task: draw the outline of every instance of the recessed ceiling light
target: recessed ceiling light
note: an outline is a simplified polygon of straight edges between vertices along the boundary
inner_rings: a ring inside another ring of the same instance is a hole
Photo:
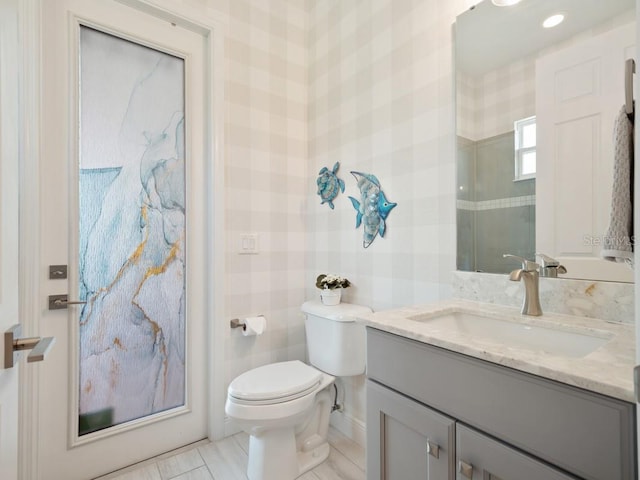
[[[492,3],[496,6],[511,6],[516,4],[520,2],[522,0],[492,0]]]
[[[552,28],[558,25],[564,21],[565,17],[565,15],[561,13],[559,13],[550,16],[544,20],[542,24],[544,28]]]

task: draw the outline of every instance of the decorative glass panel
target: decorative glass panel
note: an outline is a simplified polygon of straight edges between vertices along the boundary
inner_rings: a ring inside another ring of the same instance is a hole
[[[79,291],[81,300],[87,301],[80,313],[79,378],[79,435],[84,434],[185,405],[185,181],[184,59],[86,27],[81,27],[80,40]]]

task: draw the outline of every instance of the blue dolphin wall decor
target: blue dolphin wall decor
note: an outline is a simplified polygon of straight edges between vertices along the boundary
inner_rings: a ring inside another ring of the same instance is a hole
[[[364,248],[369,247],[379,233],[383,238],[386,230],[386,220],[391,210],[398,205],[395,203],[389,202],[381,188],[379,180],[374,175],[355,171],[349,172],[354,176],[357,181],[357,185],[360,191],[360,202],[355,198],[350,196],[349,198],[357,212],[356,219],[356,230],[362,223],[364,224],[363,243]]]

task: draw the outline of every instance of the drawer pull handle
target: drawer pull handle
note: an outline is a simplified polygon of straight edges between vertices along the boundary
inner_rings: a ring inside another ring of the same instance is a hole
[[[469,479],[472,479],[473,473],[473,466],[461,460],[459,462],[458,471],[465,477]]]
[[[439,445],[433,442],[429,441],[427,441],[427,453],[437,459],[439,458],[439,451],[440,449]]]

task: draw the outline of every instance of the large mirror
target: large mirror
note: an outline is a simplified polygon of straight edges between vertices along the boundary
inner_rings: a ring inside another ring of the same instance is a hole
[[[610,221],[614,162],[613,130],[625,100],[625,60],[635,57],[635,0],[524,0],[512,6],[496,6],[492,0],[485,0],[457,17],[455,28],[457,171],[457,264],[459,270],[506,274],[517,266],[513,259],[503,259],[504,252],[532,259],[540,252],[558,260],[568,272],[560,277],[633,282],[633,271],[622,263],[602,260],[602,244]],[[555,14],[562,14],[565,20],[553,28],[543,28],[543,21]]]

